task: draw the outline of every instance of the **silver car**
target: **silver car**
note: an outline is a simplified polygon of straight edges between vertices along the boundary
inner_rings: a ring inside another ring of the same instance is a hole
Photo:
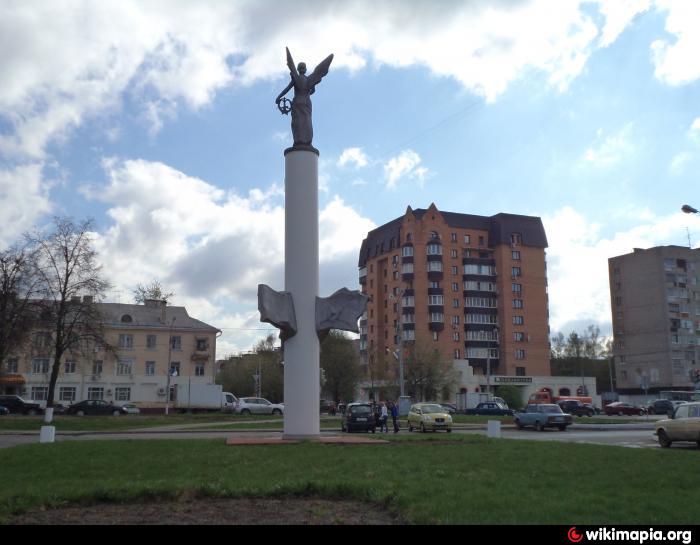
[[[263,414],[282,415],[284,412],[284,404],[274,404],[263,398],[247,397],[238,399],[235,411],[237,413],[245,415],[256,414]]]

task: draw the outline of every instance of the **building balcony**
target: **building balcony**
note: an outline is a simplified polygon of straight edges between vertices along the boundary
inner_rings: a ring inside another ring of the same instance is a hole
[[[500,361],[497,358],[488,360],[488,362],[486,358],[483,359],[479,358],[468,358],[468,364],[476,369],[480,369],[485,376],[488,372],[490,367],[490,375],[498,374]]]

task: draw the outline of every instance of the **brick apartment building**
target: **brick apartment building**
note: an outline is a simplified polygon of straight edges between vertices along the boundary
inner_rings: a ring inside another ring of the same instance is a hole
[[[363,293],[370,296],[367,310],[360,323],[360,348],[364,359],[396,351],[399,344],[399,319],[404,342],[426,339],[446,358],[452,358],[456,365],[468,362],[475,375],[486,375],[488,366],[492,376],[550,376],[550,356],[546,267],[545,259],[546,235],[540,218],[502,213],[489,217],[439,211],[433,203],[428,209],[407,209],[405,215],[369,232],[361,247],[359,262],[359,278]]]
[[[700,337],[700,250],[677,246],[662,246],[645,249],[635,249],[632,253],[610,258],[608,262],[614,343],[613,348],[615,363],[617,390],[625,394],[639,394],[644,390],[655,393],[663,389],[691,389],[700,376],[700,367],[698,356]]]

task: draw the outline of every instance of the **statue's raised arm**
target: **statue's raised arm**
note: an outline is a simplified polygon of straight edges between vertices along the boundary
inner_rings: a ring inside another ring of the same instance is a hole
[[[315,92],[315,87],[327,74],[334,55],[330,55],[320,63],[310,75],[306,76],[306,63],[300,62],[297,67],[288,48],[286,48],[287,65],[290,71],[291,81],[275,100],[282,114],[292,113],[292,129],[295,148],[309,148],[314,149],[311,145],[313,136],[312,119],[312,105],[309,96]],[[291,104],[283,96],[294,87],[294,97]]]

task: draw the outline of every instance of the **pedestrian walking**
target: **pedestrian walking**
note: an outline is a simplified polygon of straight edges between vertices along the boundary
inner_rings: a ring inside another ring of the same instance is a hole
[[[387,425],[388,417],[388,410],[386,404],[387,403],[382,403],[381,408],[380,421],[381,423],[380,428],[380,432],[388,433],[388,423]]]
[[[398,416],[398,408],[396,404],[392,402],[391,405],[391,416],[393,421],[394,433],[398,433],[399,429]]]

